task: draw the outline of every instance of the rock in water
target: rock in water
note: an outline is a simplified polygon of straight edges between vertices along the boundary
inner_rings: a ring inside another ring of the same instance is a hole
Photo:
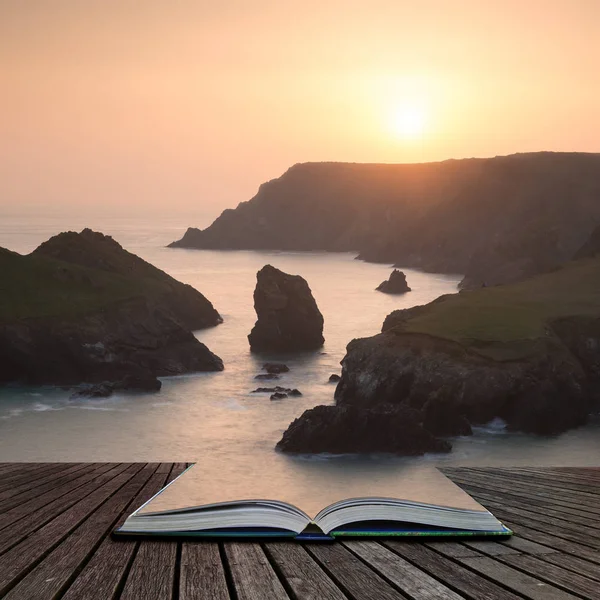
[[[314,350],[322,346],[324,342],[323,333],[323,317],[317,306],[306,280],[300,276],[287,274],[267,264],[257,273],[257,284],[254,294],[254,304],[258,319],[248,338],[253,352],[284,352]]]
[[[279,400],[287,398],[289,396],[285,393],[281,392],[276,392],[270,396],[270,400]]]
[[[375,290],[390,294],[402,294],[411,291],[411,289],[407,284],[405,274],[397,269],[395,269],[390,275],[389,279],[381,283]]]
[[[373,409],[363,409],[351,406],[318,406],[303,413],[301,417],[292,422],[277,445],[278,450],[293,453],[354,453],[387,452],[405,455],[421,455],[427,452],[449,452],[452,446],[449,442],[436,438],[421,426],[418,412],[406,406],[381,405]]]
[[[277,374],[289,372],[290,368],[286,365],[281,363],[265,363],[262,368],[268,373],[273,374]]]
[[[337,374],[331,374],[328,381],[330,383],[336,383],[340,381],[341,380],[341,376]]]

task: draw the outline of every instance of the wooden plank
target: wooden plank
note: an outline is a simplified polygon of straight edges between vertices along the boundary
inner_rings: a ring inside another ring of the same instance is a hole
[[[141,598],[145,600],[172,600],[175,571],[175,563],[177,551],[177,541],[170,541],[160,540],[156,541],[145,541],[141,543],[128,576],[120,600],[137,600]]]
[[[505,524],[515,532],[519,537],[552,547],[556,550],[569,554],[573,554],[600,565],[600,555],[597,551],[590,548],[568,540],[565,540],[554,535],[520,524],[505,520]]]
[[[5,510],[12,505],[18,504],[27,498],[58,486],[73,477],[97,468],[101,464],[85,463],[80,463],[58,472],[50,472],[44,471],[44,476],[28,480],[26,483],[7,489],[0,493],[0,511]]]
[[[122,596],[126,600],[138,598],[157,600],[162,599],[168,600],[172,597],[178,550],[178,545],[177,541],[141,540],[126,581]],[[164,474],[159,475],[163,484],[159,487],[159,491],[167,483],[171,482],[175,478],[185,469],[185,464],[174,463],[165,480]],[[148,581],[153,581],[153,587],[149,590]]]
[[[112,599],[116,594],[133,560],[135,553],[139,546],[139,542],[123,538],[117,539],[107,536],[66,592],[62,600],[85,600],[92,597]],[[128,507],[120,516],[115,527],[120,526],[129,514],[159,491],[166,484],[166,476],[163,467],[161,475],[155,472],[144,486],[133,499]],[[167,463],[170,469],[172,463]]]
[[[182,549],[180,572],[179,600],[229,600],[230,596],[227,585],[224,569],[219,550],[218,544],[206,542],[191,542],[183,544]]]
[[[66,494],[72,493],[80,487],[104,473],[119,465],[109,463],[105,463],[92,470],[86,470],[74,473],[66,477],[61,477],[56,480],[61,482],[56,486],[49,486],[49,489],[42,488],[38,488],[0,505],[0,529],[2,529],[19,518],[31,513],[41,507]]]
[[[470,557],[458,559],[460,563],[500,584],[532,600],[573,600],[577,597],[542,581],[499,562],[491,558],[482,556],[477,558]],[[526,558],[523,554],[520,558]]]
[[[48,474],[57,473],[65,470],[73,466],[73,463],[40,463],[30,470],[26,471],[16,471],[0,479],[0,492],[6,491],[20,485],[29,483],[33,485],[37,479],[43,477]]]
[[[465,541],[463,544],[469,548],[490,556],[518,555],[521,553],[513,547],[507,546],[495,541],[487,541],[479,540],[477,541]]]
[[[583,507],[579,505],[575,505],[572,501],[550,496],[542,497],[539,493],[533,494],[528,491],[522,491],[514,486],[509,489],[497,490],[491,486],[483,484],[474,485],[473,483],[465,483],[465,481],[471,481],[457,478],[456,481],[464,490],[469,492],[473,497],[480,498],[480,502],[485,502],[485,497],[492,494],[495,499],[501,499],[510,502],[529,502],[534,501],[536,506],[550,509],[571,515],[575,515],[589,519],[597,519],[600,515],[600,511],[594,512],[594,507]]]
[[[301,545],[288,542],[273,542],[264,545],[265,552],[276,570],[292,591],[294,597],[300,600],[345,600],[346,597]]]
[[[396,554],[378,543],[371,541],[352,541],[343,544],[372,568],[413,600],[461,600],[463,597]]]
[[[287,600],[289,597],[259,544],[255,543],[225,543],[224,547],[228,566],[238,600]]]
[[[544,561],[536,557],[530,556],[504,556],[501,560],[505,563],[558,587],[561,587],[571,593],[581,595],[585,598],[595,599],[596,600],[600,599],[600,586],[597,581],[592,580],[584,576],[565,569],[561,567]]]
[[[541,556],[541,558],[545,561],[570,570],[600,582],[600,570],[599,566],[583,559],[578,557],[561,553],[554,553]]]
[[[3,525],[10,521],[9,526],[4,527],[0,532],[0,554],[7,551],[33,532],[44,526],[62,513],[106,484],[129,468],[125,463],[95,477],[88,483],[69,494],[65,494],[48,504],[43,504],[37,509],[22,517],[18,514],[16,520],[12,514],[0,515]]]
[[[510,592],[500,585],[489,580],[469,570],[420,543],[406,542],[394,540],[390,540],[382,543],[387,547],[447,586],[472,600],[522,600],[522,597]]]
[[[396,600],[406,597],[388,583],[353,554],[340,544],[307,544],[306,547],[310,553],[343,591],[352,598],[359,598],[363,600]]]
[[[136,465],[139,471],[121,486],[104,502],[99,505],[64,539],[57,545],[13,587],[5,597],[9,600],[21,600],[25,598],[34,598],[38,600],[52,600],[64,591],[76,574],[105,536],[110,533],[118,518],[157,468],[159,464],[150,464],[140,469],[141,465]]]
[[[548,554],[558,552],[554,548],[535,542],[528,540],[516,535],[514,535],[506,540],[499,543],[511,547],[521,552],[528,554],[537,555]]]
[[[541,501],[569,508],[574,508],[578,511],[582,511],[593,515],[600,516],[600,509],[596,503],[590,503],[588,499],[582,502],[578,502],[578,500],[568,493],[555,492],[551,491],[544,487],[530,487],[520,486],[514,483],[508,486],[503,483],[498,483],[491,478],[453,475],[452,480],[459,485],[468,491],[470,490],[473,496],[477,498],[480,493],[491,493],[498,494],[503,497],[505,496],[516,495],[539,502]]]
[[[109,498],[130,480],[140,469],[142,465],[132,465],[128,470],[112,478],[95,491],[27,537],[0,557],[0,594],[22,577],[46,555],[63,540],[91,514]]]

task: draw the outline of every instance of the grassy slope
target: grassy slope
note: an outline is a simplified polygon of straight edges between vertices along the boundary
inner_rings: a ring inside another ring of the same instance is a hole
[[[68,316],[95,312],[119,301],[159,291],[159,286],[148,280],[133,279],[99,270],[87,268],[57,260],[35,255],[22,256],[0,248],[0,322],[23,318],[49,316]]]
[[[407,321],[401,329],[405,331],[422,333],[453,340],[472,347],[483,354],[500,359],[518,358],[532,352],[537,341],[544,336],[547,323],[560,317],[583,316],[600,317],[600,257],[569,263],[560,269],[516,284],[486,288],[454,295],[444,301],[431,305],[420,314]]]

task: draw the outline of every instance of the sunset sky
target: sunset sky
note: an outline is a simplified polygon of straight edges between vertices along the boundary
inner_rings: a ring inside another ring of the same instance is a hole
[[[368,0],[240,1],[168,0],[0,0],[0,214],[28,207],[115,210],[178,210],[213,214],[252,196],[261,182],[278,176],[294,163],[310,161],[414,162],[539,150],[600,151],[600,0]]]

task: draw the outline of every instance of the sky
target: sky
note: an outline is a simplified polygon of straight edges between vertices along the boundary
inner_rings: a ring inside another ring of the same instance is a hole
[[[281,0],[0,0],[0,215],[20,210],[44,211],[173,212],[217,216],[221,210],[253,196],[261,182],[280,176],[290,165],[305,161],[416,162],[541,150],[600,152],[600,0],[305,0],[301,2]]]

